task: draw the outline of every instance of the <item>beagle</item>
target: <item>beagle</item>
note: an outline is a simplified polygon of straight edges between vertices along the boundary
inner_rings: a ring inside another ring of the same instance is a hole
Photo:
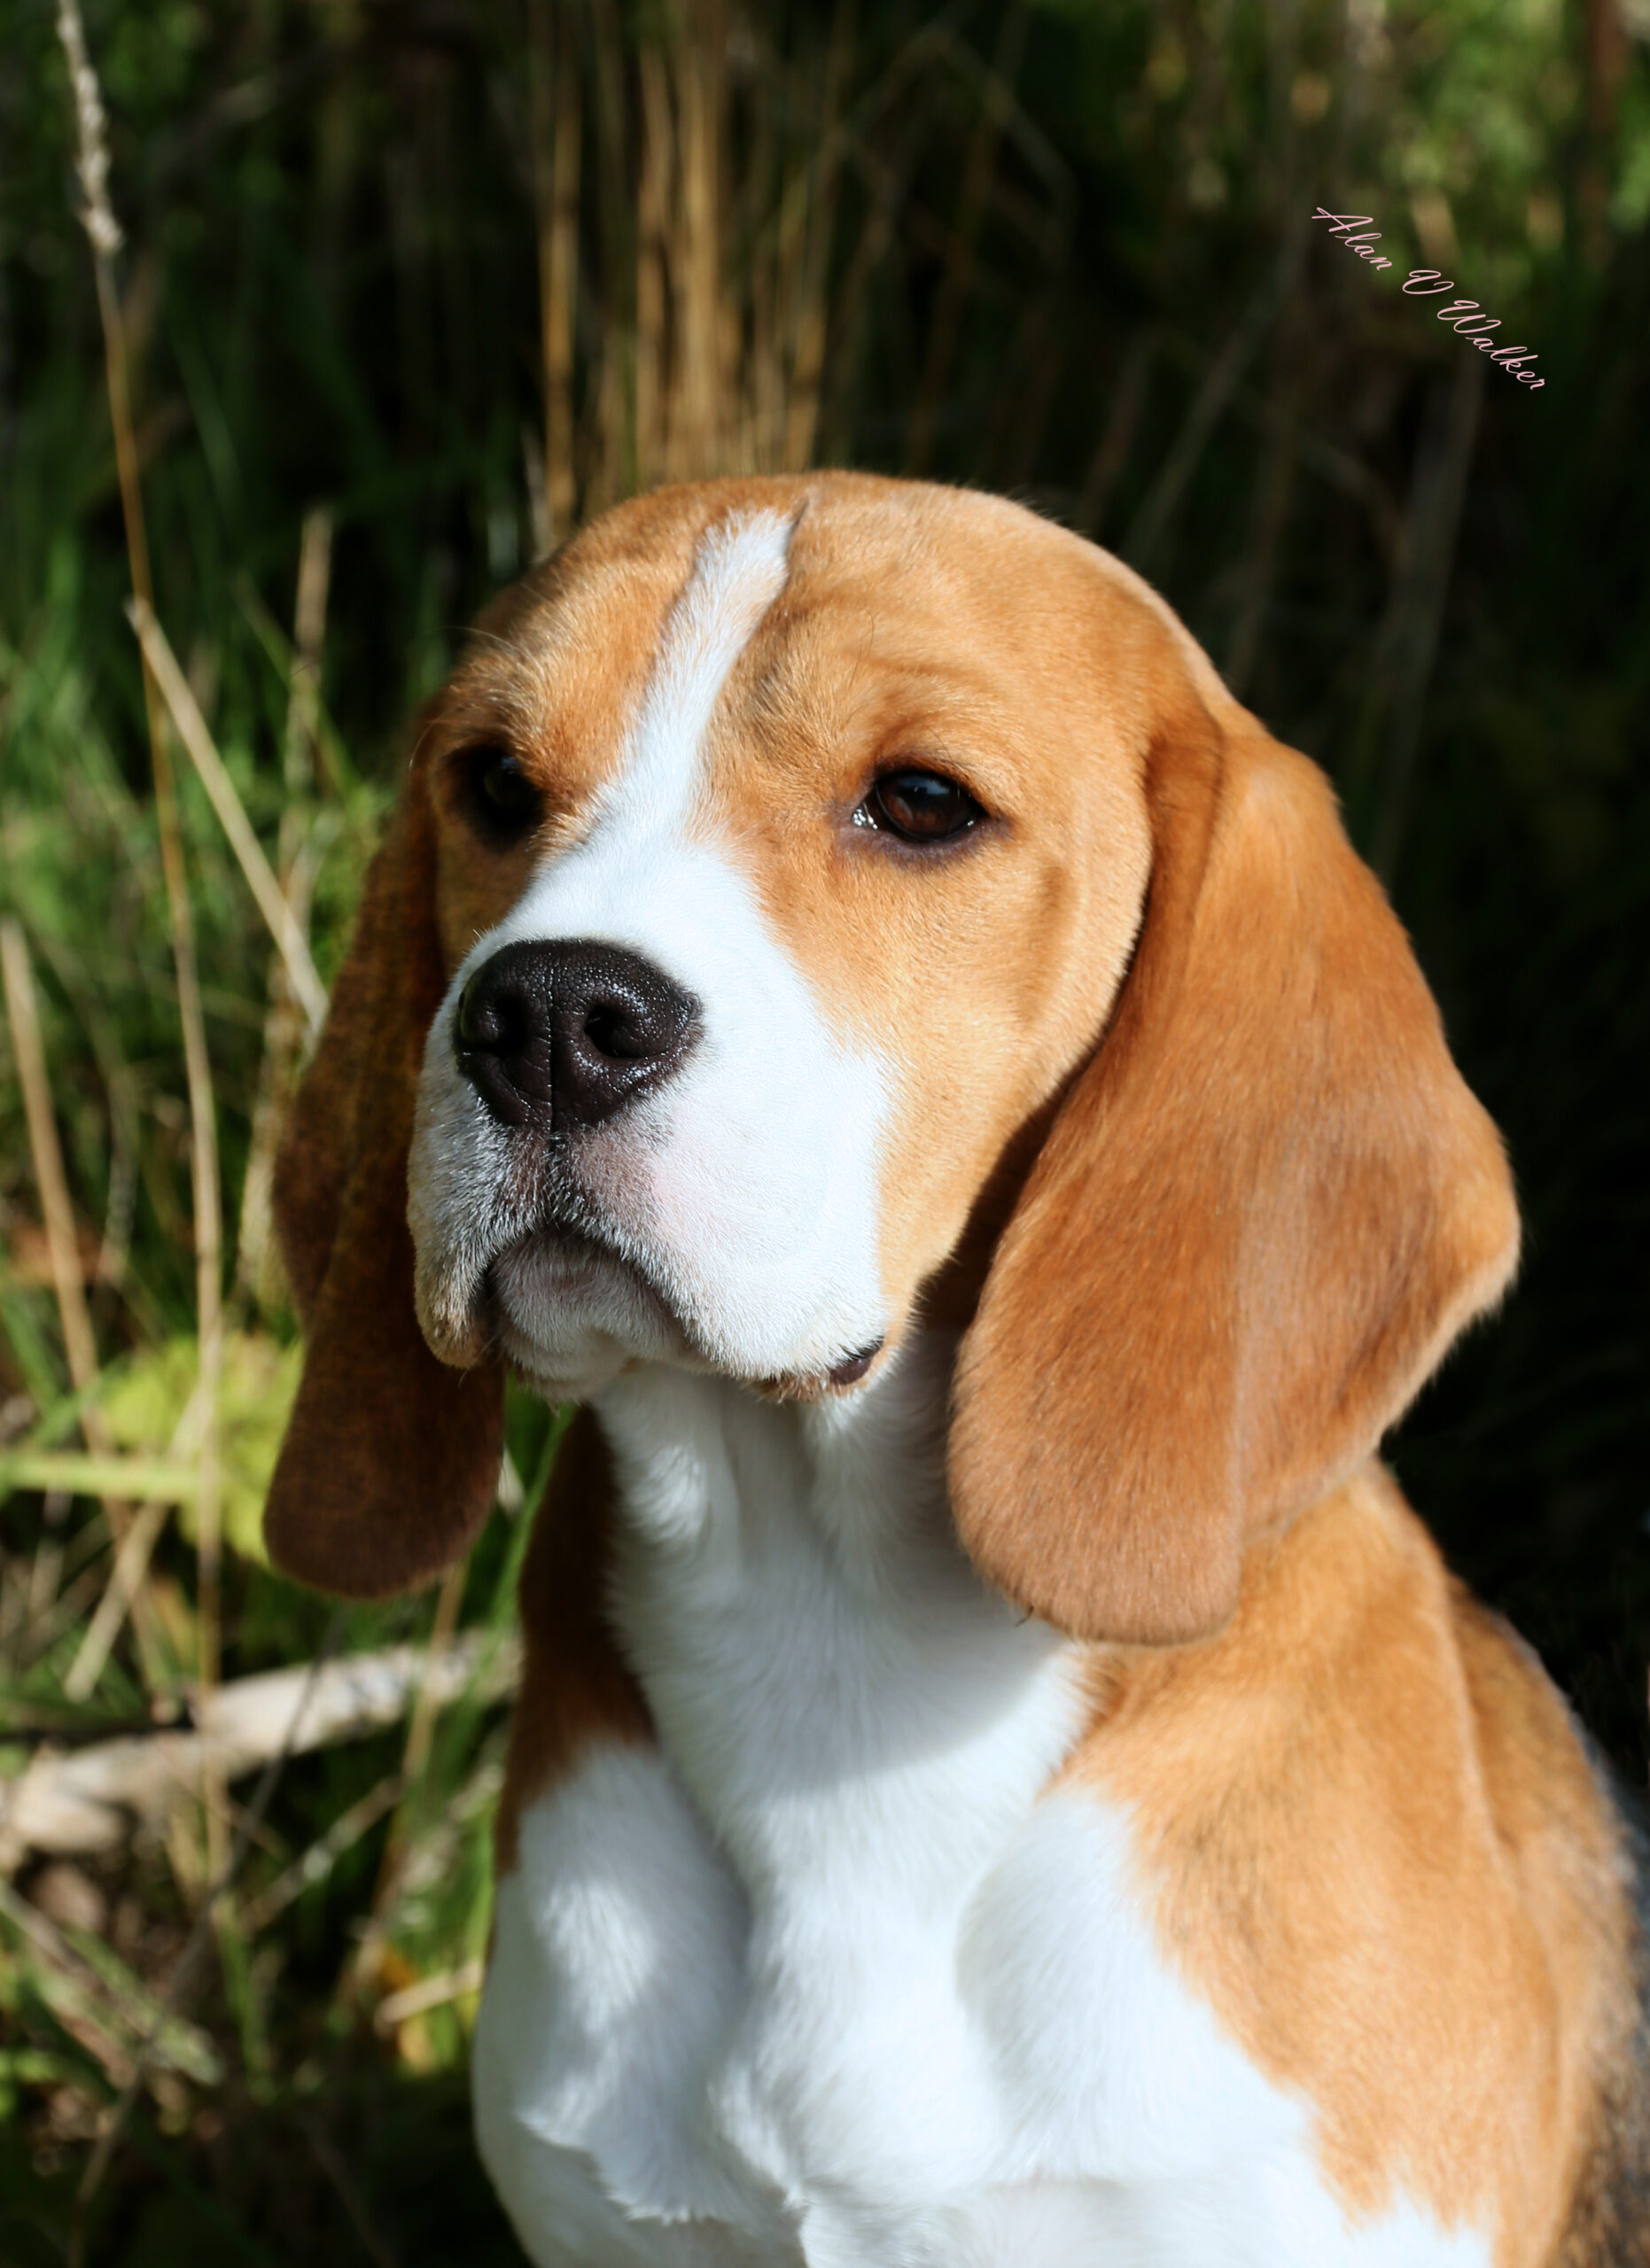
[[[562,1452],[521,1585],[526,1655],[499,1829],[495,1934],[473,2050],[479,2145],[533,2261],[681,2268],[1601,2268],[1650,2263],[1650,2036],[1629,1837],[1536,1659],[1456,1584],[1374,1454],[1383,1432],[1514,1269],[1517,1215],[1498,1134],[1459,1077],[1404,932],[1344,837],[1326,779],[1241,709],[1170,610],[1119,563],[1009,502],[924,485],[825,473],[667,489],[610,512],[505,597],[425,720],[282,1158],[277,1212],[309,1351],[267,1517],[275,1560],[307,1581],[360,1596],[423,1583],[462,1555],[494,1499],[506,1368],[580,1412]]]

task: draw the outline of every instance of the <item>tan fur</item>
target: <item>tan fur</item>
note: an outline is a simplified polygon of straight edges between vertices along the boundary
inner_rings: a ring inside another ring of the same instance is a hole
[[[1499,2268],[1522,2268],[1553,2257],[1591,2109],[1597,2058],[1626,1995],[1624,1922],[1610,1829],[1580,1744],[1540,1669],[1511,1635],[1447,1579],[1433,1544],[1384,1474],[1373,1466],[1247,1553],[1238,1612],[1220,1635],[1183,1650],[1105,1650],[1095,1658],[1096,1723],[1063,1776],[1128,1806],[1139,1837],[1140,1882],[1165,1953],[1268,2076],[1315,2104],[1325,2172],[1354,2214],[1373,2215],[1406,2194],[1447,2225],[1467,2218],[1497,2230]]]
[[[1262,2069],[1314,2104],[1325,2171],[1352,2211],[1374,2214],[1401,2189],[1448,2221],[1480,2216],[1498,2230],[1500,2268],[1622,2262],[1600,2135],[1628,2132],[1631,1929],[1615,1830],[1561,1706],[1529,1655],[1458,1590],[1370,1452],[1458,1330],[1503,1287],[1517,1247],[1511,1186],[1496,1134],[1451,1063],[1434,1005],[1381,889],[1349,849],[1323,777],[1241,711],[1165,605],[1117,563],[1000,501],[846,475],[670,490],[610,514],[502,602],[426,722],[280,1166],[279,1223],[311,1346],[268,1518],[276,1559],[331,1588],[379,1591],[425,1578],[460,1553],[492,1495],[501,1391],[479,1321],[461,1370],[435,1363],[413,1324],[405,1161],[419,1050],[451,969],[521,893],[538,856],[578,835],[618,763],[666,612],[712,519],[759,507],[794,520],[789,582],[733,672],[715,713],[696,827],[742,866],[842,1041],[874,1047],[893,1078],[883,1161],[881,1270],[895,1340],[922,1318],[966,1325],[950,1463],[960,1536],[987,1578],[1038,1614],[1094,1641],[1094,1724],[1063,1777],[1129,1806],[1140,1832],[1140,1891],[1170,1957]],[[646,1705],[608,1635],[600,1602],[613,1481],[595,1423],[581,1418],[565,1443],[522,1584],[528,1663],[500,1821],[500,1864],[512,1864],[519,1811],[593,1739],[650,1737]],[[879,771],[905,763],[946,770],[974,788],[992,822],[941,860],[902,858],[851,820]],[[540,835],[505,855],[485,851],[462,817],[463,767],[478,742],[511,747],[546,797]]]

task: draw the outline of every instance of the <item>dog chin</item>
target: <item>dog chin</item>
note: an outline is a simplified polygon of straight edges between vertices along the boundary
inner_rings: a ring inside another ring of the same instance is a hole
[[[609,1382],[633,1361],[662,1361],[697,1366],[694,1350],[680,1324],[651,1285],[620,1259],[576,1232],[540,1231],[520,1239],[500,1254],[488,1271],[488,1293],[497,1349],[541,1394],[557,1400],[585,1398]]]
[[[809,1402],[855,1391],[883,1345],[883,1340],[844,1357],[797,1370],[729,1364],[709,1348],[639,1268],[575,1227],[542,1226],[520,1236],[482,1266],[473,1261],[457,1281],[421,1268],[417,1285],[418,1315],[426,1340],[440,1359],[462,1368],[499,1355],[541,1396],[554,1402],[588,1400],[635,1363],[658,1363],[691,1372],[732,1377],[767,1401]]]

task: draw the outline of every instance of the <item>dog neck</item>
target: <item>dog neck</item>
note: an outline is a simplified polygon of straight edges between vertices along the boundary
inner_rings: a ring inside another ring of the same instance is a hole
[[[985,1589],[953,1539],[945,1487],[946,1432],[954,1336],[928,1332],[856,1394],[806,1406],[767,1403],[729,1382],[641,1367],[603,1394],[597,1406],[614,1452],[621,1510],[611,1600],[619,1638],[645,1690],[665,1755],[742,1881],[754,1907],[847,1915],[861,1898],[885,1902],[905,1888],[927,1910],[961,1899],[1078,1736],[1083,1713],[1075,1648]]]

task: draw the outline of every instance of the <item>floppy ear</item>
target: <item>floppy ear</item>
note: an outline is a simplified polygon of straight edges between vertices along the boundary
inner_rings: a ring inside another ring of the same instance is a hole
[[[961,1542],[987,1579],[1030,1611],[1078,1636],[1151,1643],[1185,1642],[1218,1627],[1236,1604],[1241,1552],[1250,1536],[1312,1502],[1374,1448],[1465,1323],[1503,1289],[1517,1257],[1517,1213],[1499,1138],[1450,1059],[1436,1006],[1379,884],[1350,848],[1325,777],[1239,711],[1224,729],[1187,689],[1181,711],[1159,730],[1147,773],[1155,856],[1143,924],[1107,1037],[1069,1091],[998,1245],[959,1363],[951,1451],[952,1495]]]
[[[265,1539],[276,1566],[315,1587],[362,1598],[416,1588],[460,1557],[491,1509],[502,1442],[502,1373],[492,1363],[465,1372],[442,1365],[429,1351],[415,1317],[413,1246],[406,1218],[409,1153],[423,1045],[446,984],[435,926],[433,837],[424,779],[415,766],[386,840],[372,863],[351,950],[339,975],[320,1046],[298,1096],[276,1166],[273,1209],[307,1345],[304,1372],[265,1509]]]

